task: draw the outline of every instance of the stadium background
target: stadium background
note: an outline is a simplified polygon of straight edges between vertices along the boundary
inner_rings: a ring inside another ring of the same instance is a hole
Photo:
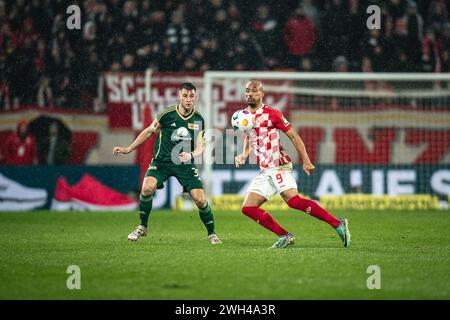
[[[251,2],[214,0],[210,1],[37,1],[1,1],[1,94],[0,151],[5,156],[7,138],[22,118],[31,121],[30,128],[37,141],[37,153],[41,155],[51,121],[55,119],[67,130],[72,153],[65,165],[82,165],[102,182],[122,192],[132,195],[139,192],[139,171],[145,171],[152,149],[151,142],[131,156],[111,157],[111,146],[129,144],[160,109],[176,101],[176,87],[180,81],[192,81],[197,85],[202,100],[204,72],[209,70],[331,72],[347,73],[400,72],[449,73],[449,26],[447,1],[370,1],[382,8],[381,30],[368,30],[366,25],[368,1],[286,1],[282,5],[272,1]],[[448,80],[437,83],[429,80],[418,87],[413,83],[406,84],[412,90],[435,90],[443,93],[439,98],[421,99],[370,99],[327,97],[320,99],[281,91],[267,92],[266,103],[272,103],[284,112],[305,140],[311,159],[319,168],[315,179],[305,179],[299,171],[301,192],[315,198],[328,194],[362,193],[379,195],[430,194],[437,196],[444,206],[450,192],[448,166],[450,162],[449,146],[450,134]],[[44,157],[39,156],[39,167],[16,168],[4,165],[0,171],[5,177],[34,188],[44,185],[48,193],[44,208],[49,208],[61,169],[72,184],[81,178],[80,170],[46,166]],[[229,116],[242,105],[244,79],[214,85],[211,127],[221,129],[229,128]],[[212,185],[211,194],[245,193],[245,183],[256,169],[234,171],[232,166],[215,165],[216,183]],[[395,94],[398,87],[387,82],[366,80],[343,84],[339,81],[316,84],[314,88],[343,90],[351,88],[364,92],[386,89]],[[155,207],[172,207],[181,189],[174,179],[157,197]],[[81,9],[81,30],[68,30],[66,7],[77,3]],[[312,82],[279,80],[265,83],[276,88],[306,88]],[[30,181],[29,176],[35,176],[43,171],[47,179]],[[94,170],[107,165],[112,172]],[[127,175],[128,179],[111,178]],[[200,111],[205,101],[199,100]]]

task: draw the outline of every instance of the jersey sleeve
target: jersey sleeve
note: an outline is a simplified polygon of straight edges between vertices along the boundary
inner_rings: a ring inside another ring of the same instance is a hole
[[[161,129],[161,125],[159,121],[157,120],[159,119],[154,119],[150,126],[150,129],[152,132],[156,132],[160,130]]]
[[[163,116],[166,114],[165,109],[157,114],[157,116],[152,122],[150,126],[150,130],[153,132],[156,132],[160,130],[162,126],[161,123]]]
[[[286,132],[291,129],[292,125],[289,122],[283,115],[280,111],[277,110],[273,112],[272,117],[273,115],[273,120],[272,120],[274,127],[283,131],[284,132]]]
[[[164,109],[158,113],[156,119],[160,122],[164,115],[168,113],[167,109]]]

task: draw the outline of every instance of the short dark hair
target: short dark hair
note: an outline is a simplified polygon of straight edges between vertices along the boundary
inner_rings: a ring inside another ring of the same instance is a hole
[[[186,83],[182,83],[179,87],[179,91],[182,91],[180,90],[185,89],[189,91],[192,90],[196,91],[196,87],[190,82],[184,82]]]

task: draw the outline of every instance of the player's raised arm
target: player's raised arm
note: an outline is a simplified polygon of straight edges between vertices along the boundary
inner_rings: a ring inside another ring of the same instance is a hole
[[[314,166],[311,162],[307,153],[305,145],[303,141],[297,132],[291,127],[288,131],[285,132],[286,134],[290,139],[295,147],[297,151],[300,155],[302,159],[303,165],[303,170],[308,174],[306,175],[311,175],[314,171],[315,167]]]
[[[113,148],[113,153],[114,155],[123,154],[127,154],[131,152],[137,148],[142,144],[155,133],[159,131],[160,127],[159,123],[158,122],[156,118],[151,125],[142,131],[129,147],[125,147],[117,146]]]

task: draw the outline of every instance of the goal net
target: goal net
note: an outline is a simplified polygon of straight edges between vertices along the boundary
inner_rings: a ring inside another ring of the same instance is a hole
[[[314,198],[355,194],[383,197],[388,196],[430,195],[442,203],[447,202],[450,190],[450,74],[439,74],[329,73],[261,72],[212,72],[204,73],[202,93],[204,102],[202,107],[207,127],[221,130],[224,139],[211,138],[204,165],[204,175],[205,189],[210,197],[222,193],[245,193],[245,187],[258,170],[256,165],[249,165],[241,169],[235,170],[230,160],[242,150],[242,137],[234,135],[230,125],[230,117],[236,110],[245,108],[245,86],[248,80],[257,79],[263,83],[265,95],[263,102],[281,111],[304,141],[310,158],[317,168],[316,173],[311,178],[302,173],[300,160],[290,141],[283,135],[283,145],[295,161],[299,191]]]

